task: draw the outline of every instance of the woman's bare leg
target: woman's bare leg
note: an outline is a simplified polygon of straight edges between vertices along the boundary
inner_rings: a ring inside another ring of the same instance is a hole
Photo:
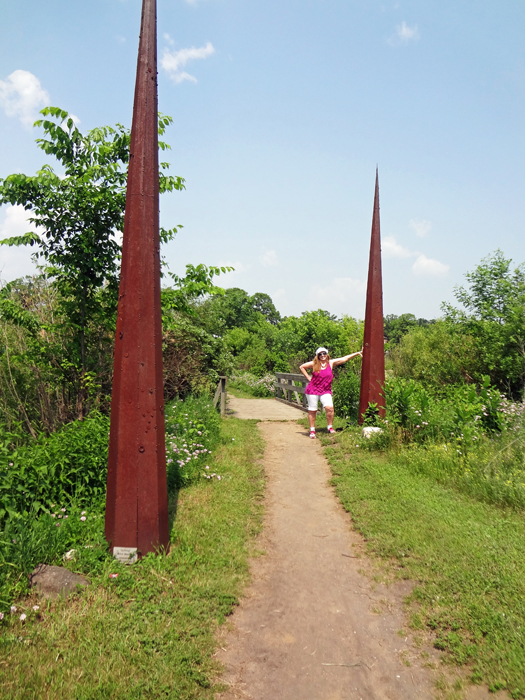
[[[334,415],[334,408],[332,407],[326,407],[325,412],[326,410],[327,425],[329,426],[333,425]]]
[[[315,428],[316,415],[316,411],[308,411],[309,422],[310,428]]]

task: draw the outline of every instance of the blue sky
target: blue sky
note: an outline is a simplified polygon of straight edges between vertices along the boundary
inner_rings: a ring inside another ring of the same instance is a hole
[[[428,318],[440,315],[440,302],[452,300],[454,286],[487,255],[499,248],[517,264],[525,261],[525,208],[524,187],[525,7],[522,3],[455,0],[396,2],[365,0],[158,0],[159,68],[159,103],[161,111],[174,117],[176,123],[167,134],[173,173],[186,177],[187,190],[161,198],[161,219],[165,227],[183,223],[183,230],[164,252],[173,271],[182,274],[186,263],[229,264],[237,271],[222,278],[222,284],[270,294],[283,315],[318,308],[363,318],[376,163],[379,167],[385,313],[411,313]],[[81,131],[118,121],[130,125],[140,18],[140,0],[92,0],[88,2],[19,0],[3,4],[0,27],[0,178],[17,171],[33,174],[48,158],[33,143],[39,132],[30,126],[45,103],[59,106],[79,117]],[[0,249],[1,279],[8,280],[30,271],[27,251]],[[0,237],[26,231],[23,211],[0,208]]]

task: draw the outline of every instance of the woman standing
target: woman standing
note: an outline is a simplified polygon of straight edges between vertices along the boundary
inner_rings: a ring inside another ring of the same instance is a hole
[[[357,356],[362,356],[362,350],[358,352],[336,359],[331,360],[327,349],[323,347],[319,347],[316,351],[316,355],[313,361],[305,363],[300,366],[300,371],[309,382],[305,391],[308,404],[308,410],[310,430],[310,438],[315,439],[316,435],[315,428],[315,422],[319,397],[321,401],[321,406],[325,408],[327,419],[327,428],[329,433],[334,434],[333,424],[334,412],[331,387],[333,378],[333,367],[343,364]],[[307,369],[312,369],[312,377],[308,376]]]

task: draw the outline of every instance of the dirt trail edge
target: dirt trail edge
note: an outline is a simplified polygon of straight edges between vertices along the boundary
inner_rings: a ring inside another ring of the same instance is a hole
[[[405,623],[401,602],[411,588],[406,582],[387,587],[375,585],[358,571],[364,562],[354,556],[363,538],[351,530],[351,520],[337,500],[329,484],[330,471],[319,444],[309,439],[305,430],[295,422],[300,415],[296,409],[267,400],[245,400],[232,398],[229,405],[237,417],[271,419],[291,422],[263,422],[258,424],[266,442],[264,462],[267,478],[264,528],[258,545],[267,554],[252,560],[252,583],[232,618],[233,628],[221,641],[220,659],[226,666],[225,681],[230,689],[216,697],[226,700],[241,699],[266,700],[423,700],[434,697],[434,676],[428,668],[403,664],[403,653],[414,655],[414,651],[398,633]]]

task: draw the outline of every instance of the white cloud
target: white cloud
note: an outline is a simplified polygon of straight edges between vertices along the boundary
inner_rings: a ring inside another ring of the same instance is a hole
[[[440,262],[437,260],[429,258],[422,253],[420,253],[412,266],[413,273],[419,276],[429,276],[442,277],[447,275],[450,268],[450,266]]]
[[[411,251],[400,244],[398,244],[394,236],[388,236],[383,239],[382,244],[382,252],[384,257],[391,258],[404,259],[412,257],[416,258],[412,266],[413,273],[418,276],[447,276],[450,266],[433,259],[429,258],[423,253],[419,251]],[[415,229],[414,223],[420,226],[419,230],[424,232],[417,235],[425,235],[426,231],[430,230],[430,222],[425,221],[419,222],[410,221],[410,225]]]
[[[27,246],[17,247],[0,246],[0,276],[5,281],[10,281],[17,278],[28,275],[32,275],[36,272],[36,268],[31,259],[31,255],[35,252],[35,248]],[[36,227],[27,221],[28,214],[21,205],[9,206],[5,209],[5,217],[3,222],[0,226],[0,239],[11,238],[9,237],[20,236],[30,231],[36,231]]]
[[[272,266],[276,266],[279,264],[278,257],[275,250],[267,250],[259,259],[261,264],[266,267]]]
[[[432,225],[430,221],[424,220],[411,219],[409,222],[410,227],[413,229],[417,236],[422,238],[426,236],[430,232]]]
[[[38,108],[48,105],[50,101],[49,94],[42,87],[40,81],[30,72],[23,70],[16,70],[8,76],[5,81],[0,80],[0,103],[8,117],[18,117],[24,126],[30,128],[37,117]]]
[[[408,26],[404,20],[402,23],[396,27],[396,33],[399,40],[403,42],[407,42],[413,40],[419,40],[419,33],[417,25],[415,25],[412,27]]]
[[[278,301],[281,301],[286,298],[287,294],[286,290],[283,288],[278,288],[271,296],[271,297],[274,303]]]
[[[310,292],[310,296],[317,309],[324,304],[329,308],[333,308],[328,304],[347,303],[357,299],[361,299],[366,289],[366,283],[348,277],[346,278],[334,278],[331,283],[324,287],[318,284],[311,287]]]
[[[204,59],[214,54],[215,50],[212,44],[209,41],[205,46],[198,48],[193,47],[171,52],[168,48],[164,49],[163,55],[161,61],[161,66],[168,74],[173,81],[178,84],[186,80],[196,83],[197,79],[182,69],[190,61],[200,59]],[[171,41],[171,37],[167,40]]]
[[[391,46],[396,47],[409,42],[419,40],[420,37],[418,27],[417,25],[410,26],[403,20],[402,23],[396,26],[395,34],[389,38],[388,42]]]
[[[398,244],[394,236],[388,236],[382,239],[381,247],[384,257],[395,258],[407,258],[417,256],[419,252],[413,252],[404,247],[400,244]]]

